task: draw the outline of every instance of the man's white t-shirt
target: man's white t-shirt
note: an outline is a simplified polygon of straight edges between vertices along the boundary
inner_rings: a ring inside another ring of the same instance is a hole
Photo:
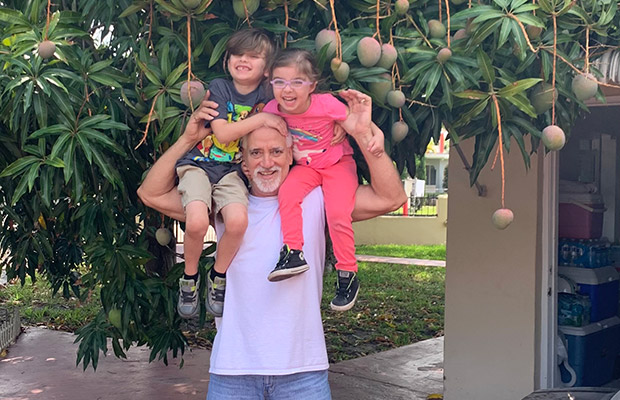
[[[323,197],[321,189],[316,187],[304,200],[302,206],[303,212],[304,254],[310,269],[300,275],[278,282],[270,282],[266,278],[276,265],[283,244],[277,197],[249,197],[248,216],[248,226],[242,244],[227,273],[227,278],[223,317],[216,319],[217,331],[211,355],[210,373],[225,375],[281,375],[329,369],[320,309],[325,252],[325,227]],[[215,227],[220,237],[224,230],[224,224],[220,222]]]

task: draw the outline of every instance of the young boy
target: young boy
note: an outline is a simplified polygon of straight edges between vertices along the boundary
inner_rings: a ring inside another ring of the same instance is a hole
[[[232,34],[227,43],[227,68],[233,80],[215,79],[209,84],[210,99],[218,104],[219,115],[211,122],[212,133],[177,162],[176,168],[179,179],[178,190],[181,195],[186,217],[184,245],[185,266],[184,275],[179,281],[180,290],[177,308],[179,315],[184,318],[191,318],[198,313],[198,289],[199,283],[198,264],[203,248],[203,240],[209,225],[209,213],[222,218],[226,229],[218,244],[216,260],[207,278],[206,310],[215,316],[222,316],[225,290],[225,274],[240,245],[247,226],[247,201],[248,192],[240,164],[239,139],[262,125],[278,129],[284,136],[287,132],[285,123],[278,117],[265,113],[257,113],[272,97],[268,87],[262,83],[268,72],[268,63],[274,52],[274,46],[267,33],[257,29],[245,29]]]

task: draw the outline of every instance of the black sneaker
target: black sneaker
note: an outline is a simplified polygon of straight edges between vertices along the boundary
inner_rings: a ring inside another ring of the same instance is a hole
[[[268,281],[278,281],[286,279],[307,271],[309,267],[306,262],[304,256],[303,251],[288,248],[288,245],[284,245],[281,250],[278,262],[275,268],[268,276]]]
[[[359,290],[359,282],[355,272],[339,270],[338,273],[338,278],[336,284],[336,294],[330,304],[330,309],[337,311],[346,311],[352,308],[356,301]]]
[[[206,298],[205,302],[206,310],[211,314],[216,317],[221,317],[223,312],[225,294],[226,282],[226,278],[221,278],[216,276],[212,281],[211,276],[209,272],[207,275],[207,283]]]

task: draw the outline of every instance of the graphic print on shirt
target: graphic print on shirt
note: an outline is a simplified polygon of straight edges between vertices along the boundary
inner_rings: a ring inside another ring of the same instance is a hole
[[[293,155],[295,160],[300,161],[305,158],[305,164],[308,165],[312,162],[312,154],[320,154],[326,151],[326,149],[303,149],[304,145],[308,145],[309,143],[318,143],[323,137],[317,133],[313,133],[309,131],[298,128],[289,128],[289,132],[291,133],[293,140]]]
[[[202,157],[194,157],[194,161],[211,161],[228,162],[240,160],[241,156],[239,149],[239,139],[230,142],[226,144],[219,142],[214,134],[207,136],[204,140],[197,145],[197,147],[203,155]],[[230,123],[242,120],[257,112],[260,112],[264,106],[262,102],[253,106],[234,104],[228,100],[227,105],[227,121]]]

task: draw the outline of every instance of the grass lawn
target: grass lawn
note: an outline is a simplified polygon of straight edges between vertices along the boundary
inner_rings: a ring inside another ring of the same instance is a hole
[[[324,289],[322,311],[330,363],[359,357],[373,353],[413,343],[422,340],[443,335],[444,297],[445,268],[375,263],[359,263],[360,294],[353,309],[347,312],[339,313],[329,310],[329,303],[334,295],[335,273],[327,274],[324,280]]]
[[[88,323],[98,312],[101,304],[97,293],[93,293],[84,303],[74,298],[64,299],[60,293],[52,297],[52,291],[48,282],[44,279],[38,279],[33,286],[30,277],[26,277],[26,284],[22,287],[20,283],[10,284],[0,290],[0,306],[10,308],[19,306],[22,325],[44,325],[50,328],[73,332],[80,327]]]
[[[406,258],[412,258],[434,260],[446,260],[446,249],[445,245],[418,245],[414,246],[408,245],[396,245],[356,245],[356,253],[366,255],[384,256]]]
[[[360,292],[356,305],[349,312],[339,313],[329,310],[329,303],[333,297],[336,275],[333,271],[325,275],[322,310],[329,360],[333,362],[350,359],[436,337],[443,334],[445,268],[375,263],[359,263]],[[75,299],[65,299],[59,294],[52,297],[48,282],[41,278],[32,286],[30,279],[23,288],[19,283],[0,288],[0,307],[19,307],[23,325],[42,325],[71,332],[90,321],[99,310],[100,302],[97,293],[93,293],[89,300],[83,303]],[[357,246],[357,253],[363,254],[413,258],[445,259],[445,246]],[[192,346],[210,348],[215,334],[213,319],[208,315],[204,328],[197,328],[193,319],[184,324],[183,329]]]

